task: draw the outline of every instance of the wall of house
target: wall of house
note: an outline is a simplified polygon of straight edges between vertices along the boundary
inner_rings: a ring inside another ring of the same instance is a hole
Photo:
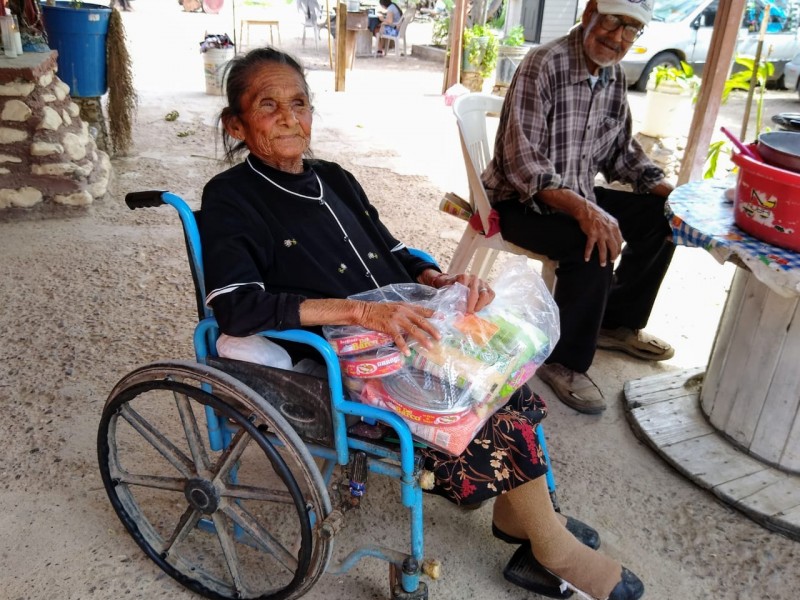
[[[110,173],[110,162],[106,153],[98,150],[85,122],[79,118],[80,108],[70,99],[68,86],[57,77],[56,51],[41,53],[26,53],[15,58],[0,57],[0,209],[27,207],[50,203],[83,207],[106,193]]]
[[[585,3],[578,0],[547,0],[544,7],[541,30],[540,43],[544,43],[565,35],[572,27],[576,22],[580,13],[578,12],[579,4],[581,9]]]

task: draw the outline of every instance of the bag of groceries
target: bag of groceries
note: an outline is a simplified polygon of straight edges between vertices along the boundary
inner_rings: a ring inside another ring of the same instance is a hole
[[[451,455],[461,454],[486,420],[506,402],[513,392],[524,384],[549,355],[559,338],[559,319],[557,306],[538,273],[529,267],[524,257],[515,257],[492,285],[496,295],[493,302],[477,313],[466,314],[467,287],[457,284],[438,289],[418,284],[395,284],[349,297],[363,301],[416,303],[436,311],[431,320],[442,336],[429,350],[410,339],[411,356],[406,357],[396,347],[389,335],[355,326],[325,326],[322,332],[339,357],[345,388],[351,399],[394,411],[404,419],[416,439]]]

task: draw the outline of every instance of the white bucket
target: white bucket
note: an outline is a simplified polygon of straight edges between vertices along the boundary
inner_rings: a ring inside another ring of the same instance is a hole
[[[657,138],[678,137],[685,134],[691,119],[691,97],[685,94],[667,93],[648,89],[646,96],[645,114],[640,131],[642,134]]]
[[[225,95],[224,77],[227,64],[235,55],[235,48],[212,48],[203,52],[206,94],[213,95]]]

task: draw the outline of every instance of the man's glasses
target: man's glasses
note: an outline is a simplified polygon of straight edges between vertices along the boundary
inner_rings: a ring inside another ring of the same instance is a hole
[[[602,28],[609,32],[615,32],[622,26],[622,39],[627,42],[633,42],[640,37],[643,32],[643,28],[638,27],[634,25],[626,24],[618,17],[612,14],[601,14],[599,23]]]

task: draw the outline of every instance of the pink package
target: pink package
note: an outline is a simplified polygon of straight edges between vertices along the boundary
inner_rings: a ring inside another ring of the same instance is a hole
[[[366,404],[395,412],[404,418],[414,438],[440,451],[456,456],[461,454],[467,447],[489,416],[481,417],[472,410],[465,411],[455,422],[446,424],[425,424],[414,420],[414,415],[409,411],[403,410],[402,406],[396,403],[388,403],[386,394],[380,379],[372,379],[367,381],[360,395],[360,400]]]

